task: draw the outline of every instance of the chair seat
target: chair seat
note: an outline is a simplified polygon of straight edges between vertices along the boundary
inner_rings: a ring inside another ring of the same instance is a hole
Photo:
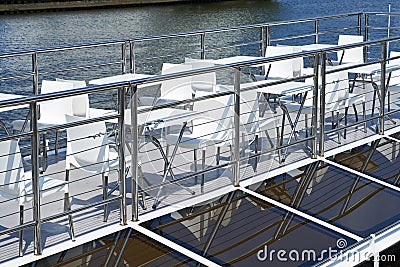
[[[390,85],[387,90],[391,92],[399,92],[400,90],[400,84],[398,85]]]
[[[284,104],[287,109],[289,113],[297,111],[300,109],[301,104],[294,102],[290,102],[292,103],[286,103]],[[303,105],[302,112],[304,113],[311,114],[313,109],[313,107],[311,106]]]
[[[223,145],[226,141],[227,138],[223,138],[222,133],[220,137],[215,134],[212,134],[204,135],[200,137],[196,135],[190,134],[188,135],[183,135],[180,141],[179,146],[184,148],[193,149],[197,149],[202,147],[206,147],[212,145]],[[174,145],[177,143],[179,136],[178,134],[168,134],[165,139],[168,145]]]
[[[348,107],[351,105],[361,103],[365,103],[366,101],[365,96],[361,94],[358,94],[350,93],[348,97],[349,98],[345,100],[345,106]]]
[[[41,197],[45,197],[49,195],[53,194],[57,192],[62,192],[67,193],[68,191],[68,183],[65,181],[60,180],[53,178],[45,176],[41,176],[39,180],[39,186]],[[32,188],[32,182],[30,179],[25,185],[25,189],[26,197],[30,197],[33,193]],[[30,174],[32,173],[25,173],[26,179],[29,179]]]
[[[30,120],[14,120],[12,123],[13,130],[18,131],[22,131],[23,126],[25,122],[26,121],[26,124],[24,132],[28,132],[30,128]],[[38,128],[42,128],[46,127],[53,126],[66,123],[65,121],[49,121],[39,120],[38,123]]]

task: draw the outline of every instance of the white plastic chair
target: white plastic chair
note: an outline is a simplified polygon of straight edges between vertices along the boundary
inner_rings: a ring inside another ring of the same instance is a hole
[[[11,200],[18,200],[19,206],[20,224],[24,224],[24,204],[31,201],[33,196],[31,174],[31,172],[25,173],[23,168],[22,159],[19,146],[17,140],[8,140],[6,141],[0,142],[0,195],[5,198]],[[42,198],[60,192],[64,193],[64,210],[66,211],[70,210],[69,190],[68,181],[64,181],[44,176],[39,177],[40,198]],[[23,244],[23,228],[19,232],[19,255],[22,256],[23,254],[22,248]],[[68,215],[71,239],[75,241],[74,233],[72,215]]]
[[[217,147],[216,160],[217,164],[219,164],[220,150],[221,146],[230,145],[232,133],[231,132],[232,125],[233,107],[232,108],[233,99],[232,95],[227,95],[195,102],[193,106],[193,110],[201,112],[205,112],[195,119],[191,121],[192,125],[192,130],[190,134],[183,134],[183,135],[178,145],[180,147],[194,150],[194,161],[195,171],[197,171],[197,150],[202,149],[202,167],[205,168],[205,153],[208,146]],[[179,134],[167,134],[165,138],[167,145],[174,145],[178,142]],[[196,97],[201,97],[209,94],[208,92],[198,91],[196,93]],[[202,175],[201,189],[203,193],[204,179],[204,175]]]
[[[195,92],[198,90],[200,91],[215,92],[216,92],[216,74],[215,72],[211,72],[209,73],[201,74],[193,76],[192,77],[192,91]],[[206,68],[214,66],[214,63],[211,61],[197,59],[185,58],[185,64],[191,66],[193,70],[196,69]]]
[[[353,64],[359,64],[364,62],[364,56],[363,47],[361,46],[359,47],[358,47],[347,49],[343,51],[337,51],[337,61],[331,61],[332,65]],[[344,45],[363,42],[363,36],[359,35],[339,35],[338,40],[338,45]]]
[[[336,71],[336,73],[326,74],[325,97],[325,113],[332,112],[332,127],[334,124],[334,113],[337,112],[337,120],[336,122],[338,126],[339,109],[340,107],[339,94],[339,75]],[[313,109],[319,107],[320,100],[318,97],[317,107],[313,107],[313,97],[309,94],[304,101],[301,113],[305,115],[305,129],[306,137],[308,137],[308,115],[312,114]],[[291,113],[297,112],[296,118],[299,114],[301,104],[296,102],[280,101],[280,105],[283,110],[283,117],[282,122],[286,121],[285,120],[285,116]],[[297,128],[297,121],[294,122],[288,117],[292,130]],[[281,136],[281,140],[283,140],[284,127],[282,125]],[[305,83],[311,83],[313,79],[307,79]],[[339,139],[339,132],[338,137]]]
[[[93,174],[102,174],[102,182],[103,198],[105,201],[108,197],[108,175],[110,169],[118,166],[118,155],[116,152],[110,153],[105,122],[95,122],[73,127],[67,128],[67,141],[66,164],[66,181],[69,181],[70,170],[74,167]],[[67,123],[82,120],[82,118],[68,115],[65,115]],[[107,204],[104,204],[103,220],[107,221]]]
[[[339,98],[340,108],[344,107],[344,114],[345,126],[347,126],[348,116],[348,109],[352,106],[354,110],[356,121],[358,121],[358,117],[357,112],[356,105],[362,104],[363,115],[364,125],[364,132],[366,132],[366,106],[365,108],[366,99],[364,94],[350,93],[348,70],[345,71],[341,71],[338,73],[339,83]],[[344,129],[344,138],[346,138],[347,129]]]
[[[400,93],[400,70],[394,70],[396,71],[392,71],[387,90],[388,91],[387,95],[388,103],[388,111],[390,111],[390,100],[391,94],[396,94],[396,95]],[[400,52],[392,51],[390,53],[390,58],[398,57],[400,56]],[[400,64],[400,59],[398,58],[399,59],[394,59],[390,60],[389,64]]]
[[[88,94],[81,94],[83,95],[73,96],[72,99],[72,115],[82,117],[89,117],[89,98]],[[72,83],[73,87],[73,89],[83,88],[87,86],[85,81],[83,80],[67,80],[58,78],[57,77],[55,81]]]
[[[264,67],[266,72],[262,75],[254,75],[253,78],[254,80],[275,79],[290,78],[294,77],[294,66],[296,67],[296,71],[300,70],[299,69],[299,62],[292,59],[285,60],[281,60],[265,64]],[[272,57],[285,55],[287,54],[291,54],[295,52],[295,48],[292,46],[267,46],[265,53],[265,57]]]

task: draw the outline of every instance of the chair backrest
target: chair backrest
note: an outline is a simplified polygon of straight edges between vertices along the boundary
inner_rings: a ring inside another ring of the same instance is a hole
[[[265,64],[265,73],[268,78],[289,78],[293,77],[294,70],[293,69],[293,59],[290,59],[286,60],[282,60],[270,63]],[[267,46],[265,54],[265,57],[272,57],[295,53],[294,52],[294,50],[293,46]]]
[[[240,94],[241,101],[240,110],[240,117],[241,125],[245,128],[247,132],[255,132],[259,119],[259,108],[258,95],[257,90],[249,90],[245,91],[242,91]]]
[[[339,101],[341,100],[345,100],[349,98],[350,91],[349,82],[349,74],[347,70],[343,70],[345,71],[340,71],[338,74],[338,81],[339,79],[338,86],[338,97]]]
[[[396,70],[391,72],[391,76],[389,82],[389,86],[392,85],[400,85],[400,70]],[[389,57],[389,58],[400,57],[400,52],[395,51],[391,51]],[[393,59],[389,61],[389,64],[399,64],[400,66],[400,58],[396,59]]]
[[[194,93],[198,90],[202,91],[215,92],[216,80],[216,73],[214,72],[210,72],[212,73],[208,73],[196,75],[192,76],[192,89]],[[214,66],[214,63],[210,61],[197,59],[185,58],[185,63],[186,65],[190,65],[193,69],[197,69],[206,68]]]
[[[61,124],[65,122],[65,114],[73,114],[72,107],[72,99],[73,98],[69,97],[59,99],[47,101],[40,103],[40,120],[48,123],[57,124]],[[53,81],[43,80],[41,88],[41,94],[58,92],[73,89],[73,84],[71,83],[57,81]]]
[[[0,142],[0,194],[4,197],[22,197],[25,186],[22,180],[24,176],[24,168],[23,168],[19,145],[17,140],[8,140]]]
[[[89,111],[89,99],[88,94],[83,94],[81,95],[72,97],[72,115],[82,117],[88,117]],[[86,87],[87,86],[85,81],[75,80],[68,80],[56,78],[56,81],[72,83],[73,87],[73,89],[82,88]]]
[[[221,97],[212,98],[200,101],[194,103],[193,110],[203,112],[199,117],[204,119],[196,119],[193,129],[193,133],[201,133],[199,134],[213,133],[218,134],[225,131],[230,129],[232,126],[231,122],[233,118],[233,96],[231,95],[219,96]],[[210,95],[209,92],[197,91],[196,93],[196,97],[200,97]]]
[[[174,100],[182,100],[191,99],[193,94],[191,82],[192,82],[192,77],[185,77],[163,81],[160,88],[161,94],[160,98]],[[192,70],[192,68],[190,65],[180,64],[163,63],[162,70],[162,74],[168,74]]]
[[[363,63],[364,61],[364,57],[363,48],[361,45],[360,47],[350,48],[352,49],[347,49],[344,51],[339,51],[337,52],[337,56],[339,64],[350,63]],[[363,42],[363,36],[359,35],[339,35],[338,40],[338,45],[343,45],[355,43]]]
[[[70,169],[71,164],[77,167],[79,167],[89,172],[100,173],[104,172],[108,170],[109,150],[108,140],[105,122],[95,122],[78,126],[67,128],[67,143],[66,168]],[[82,120],[82,118],[80,117],[65,115],[67,123]]]
[[[339,90],[340,92],[339,85],[340,87],[339,78],[339,73],[337,72],[335,73],[331,73],[326,75],[325,86],[325,112],[336,111],[339,105]]]

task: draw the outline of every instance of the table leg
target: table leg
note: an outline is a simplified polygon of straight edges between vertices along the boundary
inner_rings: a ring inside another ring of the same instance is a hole
[[[175,180],[175,177],[172,170],[172,163],[177,151],[178,147],[183,135],[183,133],[188,122],[184,122],[180,131],[179,134],[178,138],[176,142],[171,156],[169,160],[162,149],[161,145],[158,140],[151,136],[152,140],[153,143],[153,141],[159,144],[157,145],[156,145],[159,149],[161,153],[165,163],[167,164],[167,167],[162,180],[161,184],[165,183],[167,176],[169,172],[173,180]],[[156,209],[159,203],[159,199],[161,192],[163,188],[163,185],[161,185],[158,191],[153,204],[152,209]],[[192,190],[183,186],[182,185],[183,188],[193,195],[196,193]]]

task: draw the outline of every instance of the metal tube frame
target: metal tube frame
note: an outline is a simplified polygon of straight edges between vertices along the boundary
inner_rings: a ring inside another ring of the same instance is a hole
[[[314,39],[314,43],[317,44],[319,43],[319,20],[317,19],[315,19],[314,24],[315,34]]]
[[[130,89],[132,93],[131,104],[130,112],[131,112],[130,128],[131,136],[131,156],[132,188],[132,220],[137,221],[139,220],[138,216],[139,200],[138,201],[139,191],[138,186],[139,184],[137,180],[138,178],[138,161],[139,163],[138,154],[138,142],[139,138],[138,136],[137,113],[138,102],[137,89],[137,85],[135,84],[130,86]]]
[[[119,113],[120,117],[118,119],[118,145],[119,167],[119,171],[118,173],[119,177],[120,193],[121,197],[120,204],[120,221],[121,225],[126,225],[127,223],[126,197],[126,179],[125,175],[127,175],[125,160],[125,139],[126,139],[124,123],[125,111],[125,88],[121,87],[118,91],[119,107]]]
[[[42,253],[41,225],[40,202],[40,188],[39,181],[40,177],[39,170],[39,155],[40,137],[38,129],[38,123],[39,113],[37,103],[38,102],[34,101],[30,104],[31,114],[31,118],[32,132],[31,144],[32,174],[32,180],[33,204],[32,212],[33,210],[34,232],[34,255],[41,255]]]
[[[317,155],[317,146],[318,138],[317,140],[318,120],[318,92],[319,82],[318,78],[319,74],[319,69],[318,65],[319,59],[319,55],[317,54],[314,58],[314,67],[313,65],[314,71],[314,75],[315,75],[313,79],[314,84],[313,93],[313,105],[314,107],[312,111],[311,133],[312,139],[312,158],[316,159]]]
[[[234,99],[234,121],[233,138],[232,157],[233,165],[232,163],[233,182],[234,186],[239,186],[240,178],[240,164],[239,160],[240,156],[240,75],[241,71],[240,67],[235,68],[234,77],[234,92],[235,90]]]
[[[319,109],[320,117],[320,129],[319,152],[319,156],[323,157],[324,155],[324,144],[325,124],[325,100],[326,80],[326,63],[327,57],[326,52],[322,52],[321,55],[321,87],[319,98],[320,96],[320,111]]]
[[[385,105],[386,85],[386,70],[387,50],[387,42],[385,41],[380,45],[382,45],[381,50],[381,73],[380,77],[381,81],[380,86],[380,101],[379,122],[379,134],[383,135],[384,133],[384,119],[385,113],[384,109]]]
[[[202,33],[200,36],[201,46],[201,59],[205,59],[205,37],[206,33]]]

